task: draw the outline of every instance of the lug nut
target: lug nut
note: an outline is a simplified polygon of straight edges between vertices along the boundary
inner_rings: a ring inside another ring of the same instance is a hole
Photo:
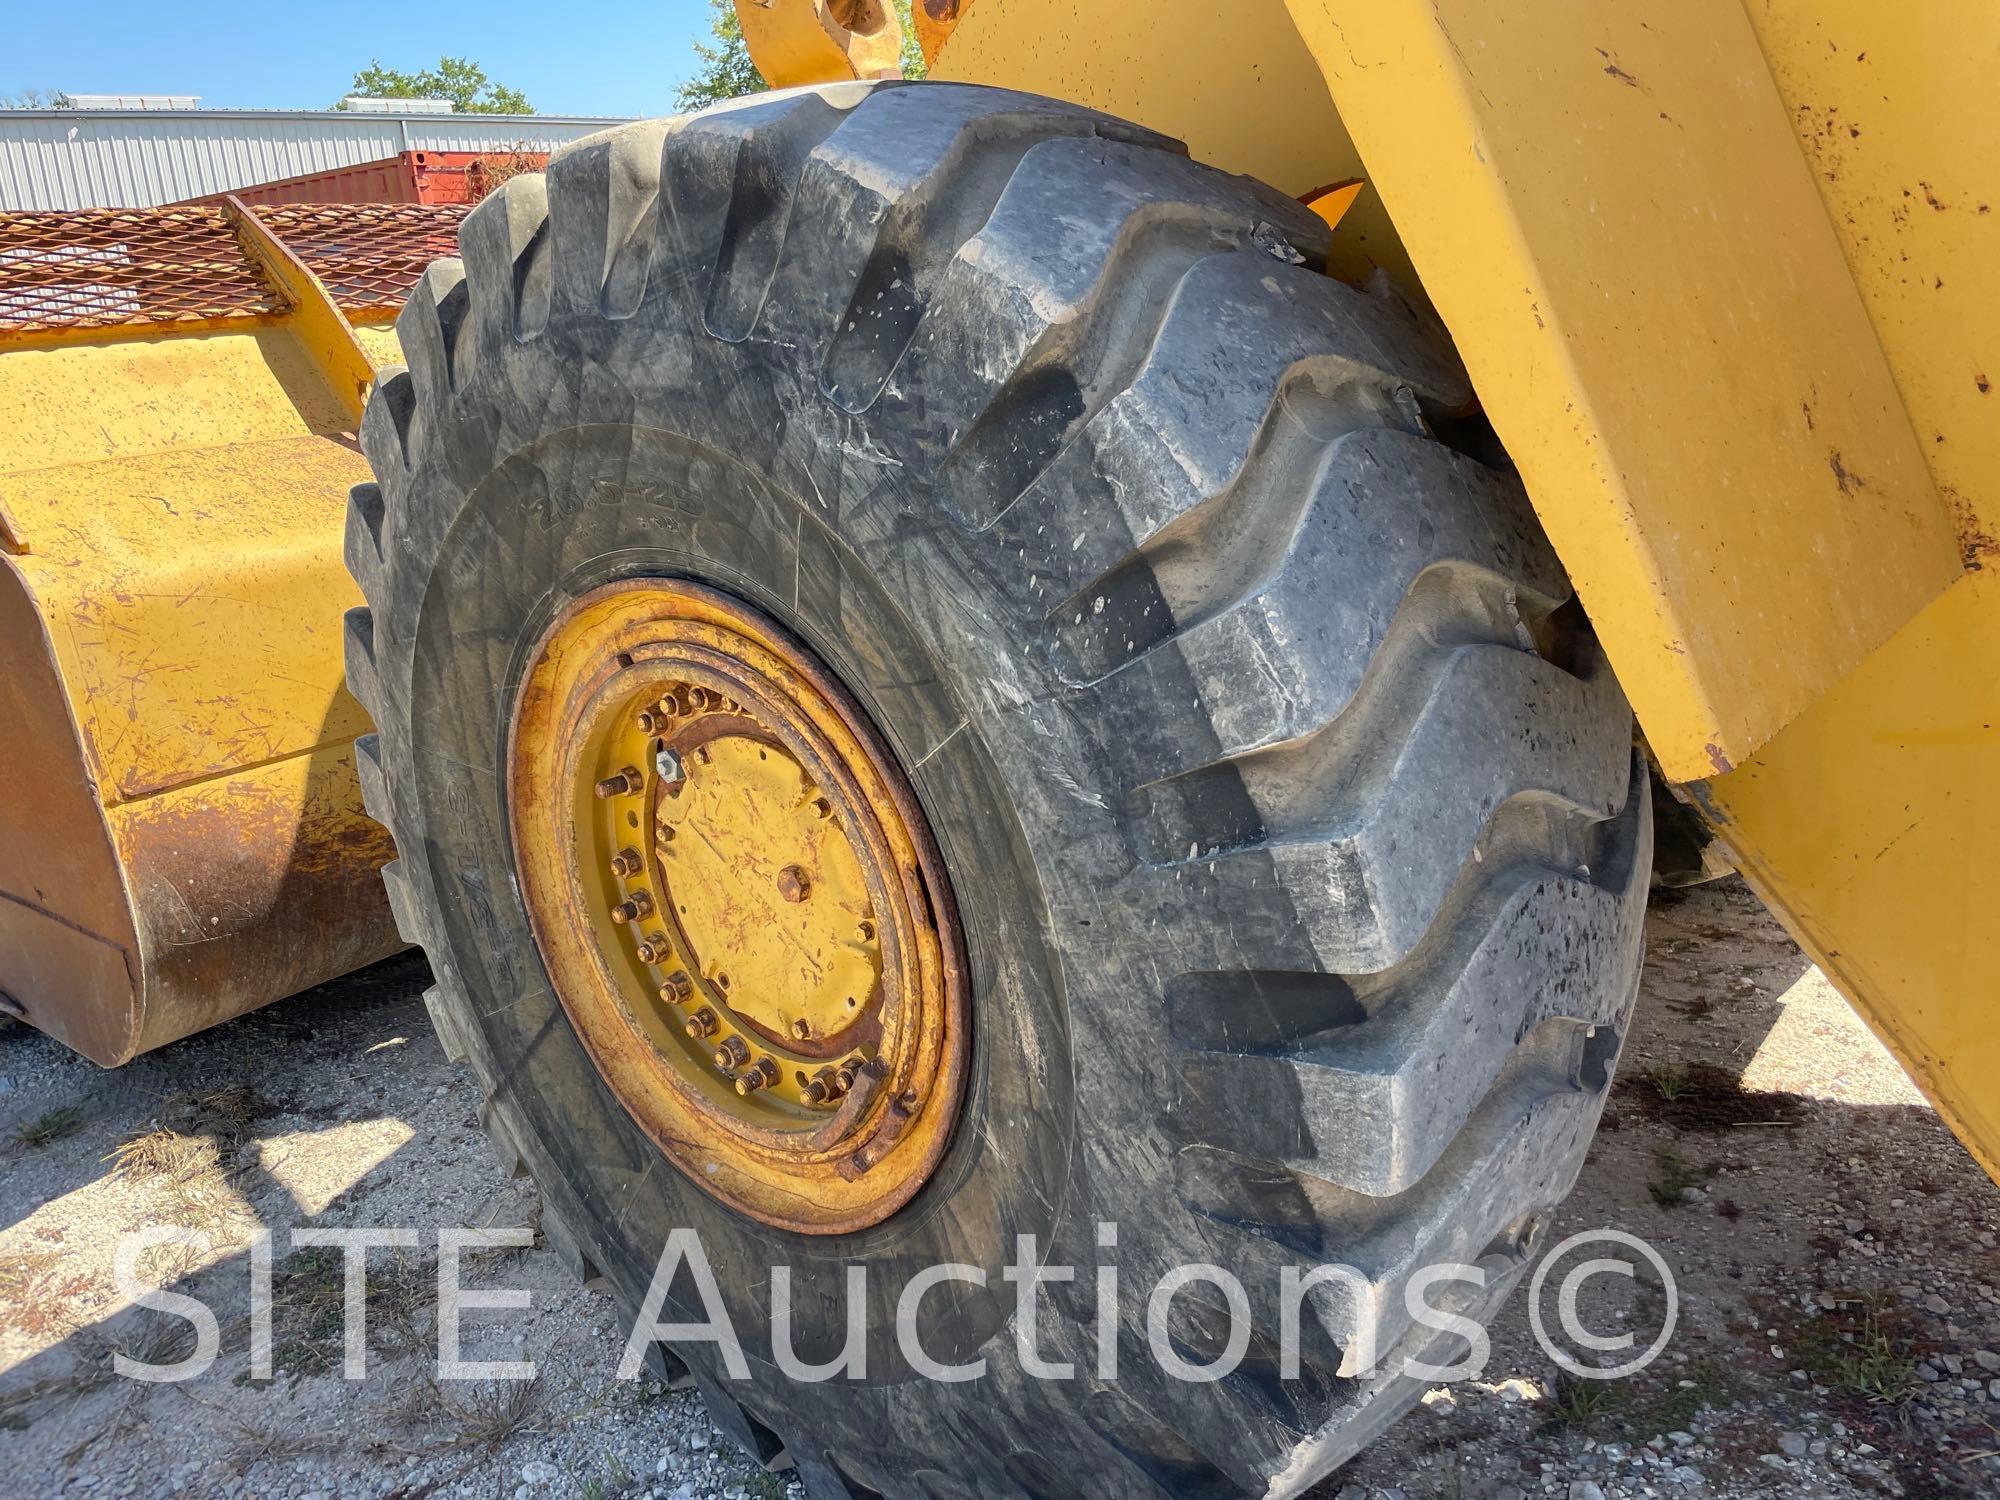
[[[852,1077],[850,1072],[828,1066],[819,1068],[802,1091],[802,1098],[809,1104],[831,1103],[844,1096],[851,1089]]]
[[[811,1035],[811,1026],[807,1020],[800,1018],[792,1023],[790,1030],[792,1035],[795,1039],[803,1041],[809,1039]]]
[[[697,686],[691,686],[686,691],[687,711],[693,713],[705,712],[711,703],[713,697],[707,689]]]
[[[672,950],[665,935],[656,933],[645,937],[637,944],[637,954],[641,961],[648,964],[655,964],[663,962],[672,955]]]
[[[776,1082],[780,1073],[770,1057],[759,1057],[756,1062],[737,1077],[735,1087],[738,1094],[745,1097]]]
[[[749,1060],[748,1049],[741,1037],[732,1035],[724,1040],[712,1055],[716,1068],[726,1071],[733,1071],[743,1068]]]
[[[685,771],[682,759],[678,753],[670,748],[662,746],[655,754],[655,769],[662,782],[667,785],[677,785],[685,781]]]
[[[857,927],[857,935],[864,942],[873,941],[876,936],[876,926],[871,920],[862,920]]]
[[[605,799],[638,792],[643,784],[641,774],[636,768],[628,767],[618,773],[595,783],[595,793],[598,798]]]
[[[806,901],[811,886],[806,873],[801,866],[794,864],[783,867],[777,878],[777,888],[785,902],[797,904]]]
[[[712,1008],[703,1006],[690,1016],[684,1027],[685,1034],[692,1039],[700,1040],[714,1034],[718,1026],[718,1020]]]
[[[649,916],[654,908],[649,893],[643,890],[636,890],[624,901],[613,907],[610,914],[614,922],[622,925]]]
[[[644,866],[643,857],[637,849],[627,848],[612,857],[610,865],[613,874],[620,877],[629,877],[642,873]]]
[[[639,710],[636,717],[637,726],[643,733],[650,734],[658,733],[665,729],[667,724],[667,716],[658,708],[650,707]]]
[[[810,803],[810,809],[815,818],[823,820],[831,816],[832,812],[832,806],[829,800],[822,796],[815,796]]]
[[[693,985],[690,977],[684,970],[678,970],[669,975],[659,992],[661,999],[671,1004],[678,1004],[687,1000],[693,994]]]

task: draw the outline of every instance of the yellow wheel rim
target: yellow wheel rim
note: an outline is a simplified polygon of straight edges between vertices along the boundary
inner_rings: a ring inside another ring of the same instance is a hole
[[[630,1114],[681,1171],[716,1197],[767,1224],[806,1233],[847,1233],[878,1222],[906,1203],[942,1157],[962,1092],[969,1028],[963,948],[941,860],[908,782],[857,704],[799,643],[745,604],[694,583],[650,580],[608,585],[571,604],[540,641],[527,670],[509,735],[510,817],[522,894],[554,989],[594,1064]]]

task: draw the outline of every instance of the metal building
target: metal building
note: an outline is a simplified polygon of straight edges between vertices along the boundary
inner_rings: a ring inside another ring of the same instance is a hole
[[[622,121],[617,118],[407,112],[275,111],[189,109],[92,109],[0,110],[0,211],[154,206],[417,151],[544,151]]]

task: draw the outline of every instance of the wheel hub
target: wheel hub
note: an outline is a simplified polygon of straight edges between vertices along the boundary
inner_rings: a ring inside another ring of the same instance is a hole
[[[801,645],[745,604],[694,584],[657,580],[610,585],[573,603],[540,641],[518,697],[509,748],[510,810],[523,897],[556,993],[599,1071],[629,1112],[681,1171],[714,1195],[764,1222],[808,1233],[852,1232],[895,1212],[935,1168],[958,1110],[969,1031],[961,940],[941,860],[906,778],[856,703]]]

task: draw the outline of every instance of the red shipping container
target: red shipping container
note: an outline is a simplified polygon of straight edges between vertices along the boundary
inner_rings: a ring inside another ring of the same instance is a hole
[[[250,204],[323,203],[405,203],[435,205],[473,204],[510,176],[542,170],[547,161],[547,152],[500,150],[480,152],[411,151],[387,158],[235,189],[232,195]],[[189,202],[215,203],[230,195],[215,194]]]

